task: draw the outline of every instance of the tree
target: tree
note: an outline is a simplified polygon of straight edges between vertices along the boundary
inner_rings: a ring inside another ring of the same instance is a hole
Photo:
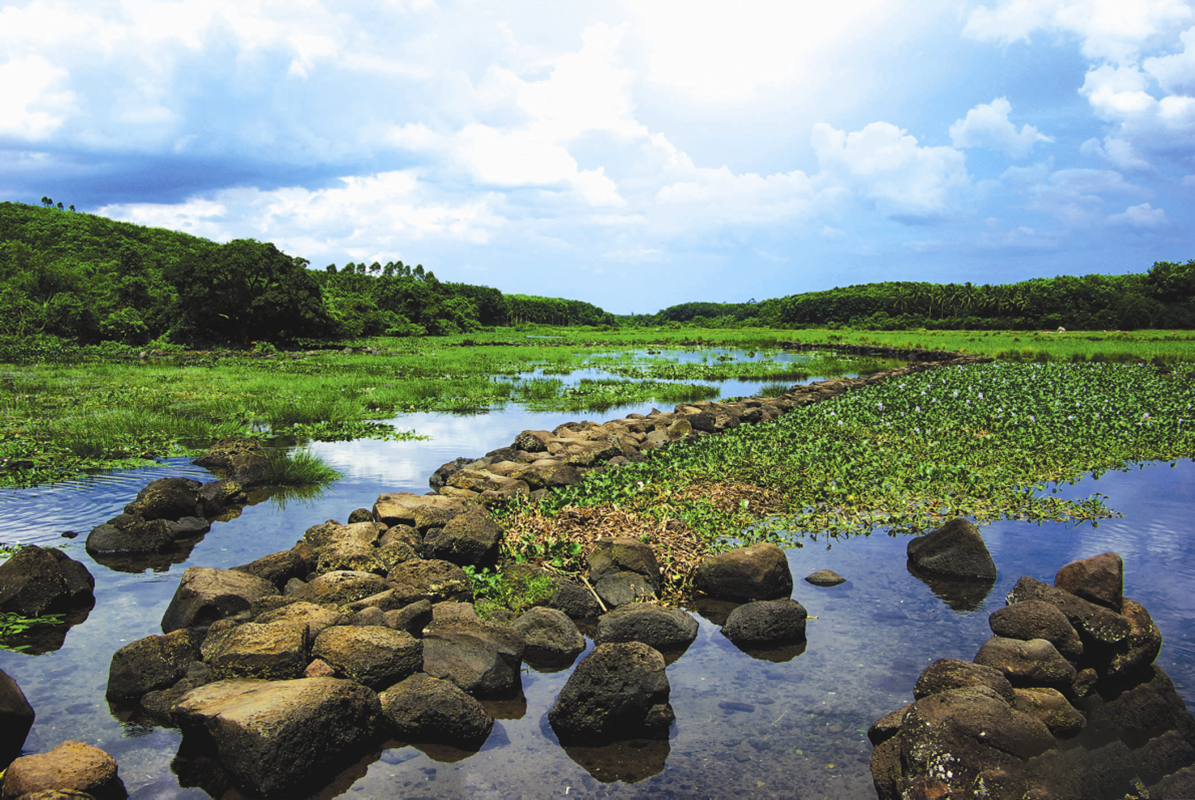
[[[1184,302],[1195,296],[1195,260],[1190,260],[1185,264],[1174,262],[1156,262],[1148,272],[1146,282],[1157,299],[1164,303],[1175,303]]]
[[[42,205],[48,208],[52,206],[53,202],[51,198],[47,196],[42,196],[41,201]]]
[[[289,340],[326,335],[330,322],[318,286],[306,268],[305,260],[290,257],[276,249],[273,244],[244,239],[230,242],[209,253],[196,253],[167,269],[165,276],[179,294],[175,312],[179,321],[179,332],[185,337],[219,341],[232,341],[247,346],[253,340]]]

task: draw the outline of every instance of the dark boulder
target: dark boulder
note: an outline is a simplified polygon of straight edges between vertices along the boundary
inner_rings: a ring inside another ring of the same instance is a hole
[[[35,719],[35,713],[15,680],[0,669],[0,774],[18,756]]]
[[[616,537],[597,541],[587,558],[590,579],[598,594],[608,607],[620,606],[638,599],[652,598],[659,592],[662,585],[659,565],[649,545],[637,539],[626,537]]]
[[[276,623],[270,624],[246,623],[237,626],[211,642],[205,640],[202,649],[204,662],[209,666],[212,680],[240,678],[258,678],[268,680],[283,680],[301,677],[308,663],[308,643],[305,626],[300,623]]]
[[[528,663],[537,668],[558,669],[570,665],[585,648],[585,640],[571,619],[562,611],[550,608],[536,607],[525,612],[512,623],[512,627],[523,635],[525,644],[524,657]]]
[[[316,639],[312,649],[312,656],[323,661],[333,668],[338,676],[349,678],[376,690],[390,686],[420,671],[423,665],[423,643],[406,632],[380,626],[337,626],[325,629]]]
[[[201,466],[236,482],[245,488],[262,485],[270,479],[271,474],[269,452],[257,439],[233,439],[221,439],[209,448],[207,452],[193,461],[197,466]]]
[[[791,595],[793,584],[792,575],[784,551],[774,544],[763,543],[705,558],[698,566],[694,576],[694,589],[715,598],[745,602],[755,600],[768,600],[779,599]]]
[[[201,483],[192,479],[180,478],[164,478],[153,481],[140,491],[132,502],[126,505],[124,510],[126,514],[140,517],[146,520],[177,520],[187,517],[204,516],[199,494]]]
[[[430,559],[441,559],[462,566],[473,566],[492,567],[496,562],[498,550],[504,531],[483,507],[474,507],[464,513],[456,515],[434,534],[429,531],[423,542],[423,554]]]
[[[940,575],[962,578],[994,579],[998,573],[977,526],[964,518],[958,517],[923,536],[912,539],[907,546],[908,559],[919,569]]]
[[[807,615],[806,609],[798,602],[789,598],[777,600],[749,602],[732,610],[721,632],[733,643],[741,647],[765,647],[796,643],[804,640]]]
[[[1016,697],[1013,706],[1016,710],[1030,714],[1040,720],[1057,736],[1072,736],[1078,734],[1086,723],[1085,717],[1071,705],[1059,691],[1051,688],[1032,687],[1014,689]]]
[[[0,612],[15,613],[25,617],[36,617],[54,613],[69,613],[76,610],[91,608],[94,604],[94,579],[84,566],[56,548],[44,548],[34,545],[21,546],[7,561],[0,563]]]
[[[993,633],[998,636],[1023,640],[1044,639],[1052,643],[1064,657],[1074,662],[1083,655],[1083,647],[1080,637],[1066,617],[1056,606],[1041,600],[1031,600],[1006,606],[993,612],[989,618],[989,625]]]
[[[657,650],[666,651],[684,650],[693,642],[699,632],[699,624],[691,615],[680,609],[670,609],[647,603],[634,603],[616,609],[600,617],[594,640],[597,644],[638,641]]]
[[[1050,642],[1044,639],[1022,640],[994,636],[982,645],[975,658],[975,663],[992,667],[1001,671],[1014,687],[1046,687],[1069,688],[1075,679],[1077,672],[1074,666],[1062,656]]]
[[[404,562],[393,569],[387,578],[394,590],[396,602],[405,605],[425,598],[433,603],[448,601],[472,601],[472,582],[460,567],[447,561],[435,559]]]
[[[138,698],[151,691],[166,689],[184,677],[192,662],[199,660],[202,636],[192,629],[180,629],[164,635],[151,635],[125,645],[113,654],[110,664],[106,696],[111,701],[128,701]]]
[[[230,507],[245,505],[249,501],[240,482],[228,479],[222,479],[203,484],[198,493],[203,516],[207,518],[217,518]]]
[[[305,636],[308,641],[314,641],[322,631],[333,626],[349,624],[348,615],[331,607],[300,600],[259,614],[254,621],[263,625],[279,624],[300,626],[305,632]]]
[[[168,521],[163,519],[147,520],[131,515],[123,514],[92,529],[86,540],[85,549],[94,557],[155,554],[165,553],[174,549],[175,537]]]
[[[111,756],[96,747],[78,741],[65,741],[49,752],[19,757],[9,765],[4,777],[2,796],[5,800],[21,798],[33,793],[51,790],[84,793],[98,800],[114,800],[127,798],[127,792],[119,776],[117,763]]]
[[[161,626],[164,633],[188,627],[204,627],[220,619],[248,610],[252,603],[264,597],[278,594],[277,588],[267,580],[238,571],[199,567],[189,567],[184,573],[170,603],[163,616]]]
[[[939,659],[922,671],[913,690],[914,699],[919,699],[935,694],[956,689],[984,686],[992,690],[1006,702],[1011,705],[1015,699],[1013,687],[1001,671],[993,667],[956,659]]]
[[[291,578],[304,578],[312,571],[313,565],[299,550],[291,549],[264,556],[250,563],[232,568],[232,569],[267,580],[281,591]]]
[[[478,701],[451,683],[420,673],[407,678],[379,695],[382,709],[391,727],[391,734],[400,740],[419,743],[442,743],[465,749],[475,749],[485,742],[493,726],[493,719]]]
[[[1122,611],[1124,563],[1120,556],[1113,552],[1107,552],[1102,554],[1068,563],[1059,569],[1053,585],[1058,588],[1090,601],[1118,612]]]
[[[560,610],[572,619],[590,619],[598,617],[604,610],[592,590],[588,587],[563,577],[555,578],[555,588],[551,597],[547,602],[548,607]]]
[[[1122,598],[1123,617],[1129,622],[1131,628],[1129,634],[1114,646],[1107,660],[1107,664],[1104,675],[1109,678],[1121,679],[1138,671],[1146,669],[1154,662],[1160,652],[1162,644],[1162,635],[1148,611],[1139,603],[1129,598]]]
[[[426,599],[422,599],[399,608],[384,612],[383,617],[384,624],[388,627],[398,630],[404,630],[415,636],[421,636],[423,631],[432,620],[433,616],[431,602]]]
[[[293,594],[299,598],[315,604],[338,606],[348,604],[387,590],[388,585],[385,579],[373,573],[345,570],[338,570],[319,575]]]
[[[577,665],[548,714],[549,723],[562,744],[581,744],[592,745],[633,738],[665,738],[676,716],[669,703],[670,690],[663,655],[640,641],[599,645]]]
[[[431,676],[451,682],[466,692],[480,698],[507,698],[517,694],[521,686],[521,667],[525,644],[521,633],[510,626],[499,625],[466,618],[457,618],[442,624],[433,622],[423,637],[423,670]]]
[[[1091,645],[1101,648],[1117,644],[1129,636],[1133,627],[1124,616],[1104,607],[1078,597],[1068,592],[1038,581],[1028,576],[1023,576],[1008,594],[1007,601],[1010,605],[1031,600],[1041,600],[1055,606],[1064,614],[1083,640],[1085,649]]]
[[[805,577],[805,581],[816,586],[831,587],[844,583],[846,579],[832,570],[826,569],[816,571]]]
[[[250,794],[278,797],[305,796],[330,773],[358,759],[362,748],[376,739],[382,712],[376,693],[355,681],[332,678],[304,678],[284,681],[232,680],[215,682],[187,692],[174,708],[173,716],[187,737],[194,737],[213,743],[221,764],[240,788]]]

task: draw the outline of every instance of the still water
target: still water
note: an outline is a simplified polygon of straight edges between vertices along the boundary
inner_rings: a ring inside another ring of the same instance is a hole
[[[1001,573],[993,589],[959,611],[905,569],[905,539],[881,535],[833,541],[805,539],[788,553],[798,599],[811,614],[804,651],[748,655],[718,633],[718,608],[695,607],[702,628],[694,645],[667,669],[677,721],[669,741],[598,749],[560,748],[546,723],[546,714],[570,672],[523,672],[523,699],[490,706],[498,722],[483,750],[471,755],[448,749],[381,746],[313,796],[402,797],[724,797],[741,794],[793,798],[874,797],[868,766],[871,749],[864,732],[873,720],[909,701],[916,676],[937,657],[971,658],[988,635],[986,618],[1022,574],[1048,582],[1062,563],[1114,549],[1126,560],[1126,594],[1147,606],[1166,638],[1159,662],[1189,702],[1195,691],[1195,542],[1189,523],[1195,515],[1195,461],[1173,463],[1153,463],[1058,488],[1067,497],[1102,493],[1123,516],[1094,526],[1000,522],[981,529]],[[133,798],[206,797],[204,791],[181,788],[170,766],[181,737],[172,730],[121,723],[110,714],[104,695],[111,653],[128,642],[155,633],[184,568],[191,565],[232,567],[292,545],[308,526],[369,506],[381,491],[427,491],[426,478],[442,462],[508,445],[521,429],[548,429],[579,416],[505,410],[477,416],[407,414],[394,423],[433,437],[431,441],[322,443],[314,448],[345,476],[318,499],[249,506],[238,519],[214,525],[183,562],[142,573],[117,572],[95,563],[81,546],[87,531],[116,514],[147,482],[172,475],[211,480],[210,474],[178,459],[159,469],[122,472],[56,486],[0,493],[0,541],[62,546],[96,576],[96,606],[86,621],[70,630],[61,649],[38,657],[0,651],[0,667],[16,679],[38,714],[24,752],[43,752],[70,738],[95,744],[114,756]],[[839,587],[815,588],[800,579],[820,568],[834,569],[849,580]],[[599,419],[650,410],[650,406],[605,413]],[[60,537],[67,530],[80,532],[77,540]]]

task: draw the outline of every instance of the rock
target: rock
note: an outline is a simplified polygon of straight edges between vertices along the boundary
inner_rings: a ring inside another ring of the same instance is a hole
[[[1125,617],[1109,609],[1078,597],[1068,592],[1025,576],[1020,578],[1007,597],[1007,601],[1010,605],[1032,600],[1041,600],[1057,607],[1079,634],[1086,649],[1091,643],[1101,647],[1115,644],[1125,639],[1132,632],[1132,626]]]
[[[423,668],[423,643],[413,637],[407,632],[379,626],[338,626],[325,629],[317,638],[312,649],[312,656],[330,665],[338,675],[349,678],[376,690],[397,683]]]
[[[635,738],[665,738],[675,717],[669,702],[670,688],[665,672],[664,658],[658,651],[640,642],[600,644],[577,665],[548,714],[549,723],[562,744],[583,744],[591,746],[606,742]]]
[[[462,513],[473,504],[458,498],[451,498],[440,495],[419,495],[403,492],[381,494],[376,500],[373,509],[373,517],[375,521],[388,526],[401,525],[416,526],[416,512],[428,507],[437,508],[458,513]]]
[[[276,623],[272,624],[245,623],[234,628],[211,646],[205,645],[203,649],[204,660],[210,669],[213,681],[235,678],[258,678],[268,680],[282,680],[301,677],[308,662],[306,628],[303,624]]]
[[[188,627],[204,627],[218,620],[248,609],[253,602],[264,597],[278,594],[277,588],[268,581],[239,571],[200,567],[189,567],[185,571],[170,603],[163,616],[161,626],[164,633]]]
[[[291,578],[303,578],[311,572],[314,565],[306,559],[295,549],[278,552],[265,556],[245,565],[234,567],[232,569],[264,579],[272,583],[281,591]]]
[[[743,602],[755,600],[769,600],[787,597],[791,594],[793,583],[792,577],[784,551],[774,544],[763,543],[705,558],[698,566],[694,576],[694,588],[712,597]]]
[[[997,571],[977,526],[964,518],[958,517],[939,528],[924,535],[910,540],[907,549],[908,558],[919,569],[941,575],[963,578],[995,579]]]
[[[536,607],[523,613],[512,623],[512,627],[521,633],[525,641],[524,659],[534,667],[561,668],[570,665],[585,648],[585,640],[571,619],[563,612],[554,608]]]
[[[238,483],[245,488],[265,484],[271,475],[268,452],[258,439],[230,438],[219,440],[209,448],[207,452],[192,462],[198,466],[206,468]]]
[[[211,523],[202,517],[191,516],[172,521],[168,521],[167,526],[172,537],[175,541],[196,538],[210,531]]]
[[[190,629],[179,629],[164,635],[151,635],[125,645],[113,654],[110,665],[106,696],[111,701],[127,701],[136,699],[151,691],[169,688],[185,676],[190,665],[200,658],[201,634]]]
[[[335,670],[325,662],[319,659],[313,659],[308,665],[304,671],[304,677],[310,678],[317,677],[335,677]]]
[[[431,489],[438,490],[446,485],[447,480],[454,474],[473,460],[461,457],[442,465],[435,470],[429,479],[429,485]]]
[[[201,483],[192,479],[180,478],[164,478],[153,481],[140,491],[134,500],[125,506],[124,513],[140,517],[145,520],[179,520],[185,517],[204,516],[199,494]]]
[[[1138,674],[1134,682],[1119,682],[1099,688],[1099,693],[1085,699],[1084,708],[1088,721],[1088,731],[1119,737],[1131,746],[1136,747],[1155,737],[1170,731],[1176,731],[1195,744],[1195,719],[1187,710],[1186,705],[1163,670],[1154,665]]]
[[[432,620],[433,615],[431,602],[426,599],[422,599],[398,609],[387,611],[383,614],[384,625],[397,630],[404,630],[415,636],[420,636],[423,630]]]
[[[722,633],[736,645],[742,647],[774,646],[804,641],[807,615],[806,609],[798,602],[789,598],[777,600],[749,602],[739,606],[732,611],[722,629]]]
[[[35,713],[15,680],[0,669],[0,774],[19,755],[35,719]]]
[[[381,575],[388,572],[388,565],[383,562],[377,547],[350,534],[336,537],[315,549],[317,561],[315,570],[320,573],[340,572],[341,571],[371,573]]]
[[[888,740],[899,732],[905,714],[913,703],[909,703],[877,720],[869,728],[867,734],[869,740],[875,747]]]
[[[1013,706],[1016,710],[1032,715],[1042,721],[1052,733],[1058,736],[1072,736],[1078,734],[1086,723],[1085,717],[1069,703],[1061,693],[1051,688],[1018,688],[1014,690],[1016,696]]]
[[[1011,706],[1015,700],[1014,688],[1000,670],[993,667],[955,659],[939,659],[922,671],[914,688],[913,693],[915,699],[920,699],[931,695],[962,688],[984,686],[990,689]]]
[[[1162,644],[1162,635],[1148,611],[1140,604],[1130,598],[1122,598],[1123,615],[1131,627],[1129,635],[1115,645],[1105,671],[1106,677],[1120,679],[1135,672],[1149,667],[1159,655]]]
[[[844,583],[847,580],[840,575],[828,569],[821,569],[805,577],[806,582],[814,585],[827,587],[834,586]]]
[[[282,681],[232,680],[215,682],[188,692],[174,708],[173,716],[187,736],[213,741],[221,764],[240,788],[249,793],[277,797],[305,795],[331,772],[358,759],[362,748],[375,739],[382,711],[375,692],[353,681],[333,678],[306,678]]]
[[[470,565],[474,566],[491,567],[496,563],[498,550],[504,531],[483,508],[476,507],[453,518],[435,534],[429,533],[423,543],[425,556],[430,559],[440,559],[462,566]]]
[[[982,645],[975,658],[975,663],[993,667],[1001,671],[1014,686],[1049,686],[1067,688],[1076,679],[1076,668],[1066,660],[1048,640],[1040,639],[1025,641],[994,636]]]
[[[509,477],[526,482],[531,490],[576,485],[581,482],[581,474],[576,468],[555,459],[543,458],[527,464],[520,464],[510,472]]]
[[[390,585],[394,588],[396,602],[403,606],[425,598],[432,603],[447,601],[472,601],[472,582],[459,566],[443,560],[421,560],[405,562],[397,566],[388,576]]]
[[[547,602],[548,607],[560,610],[572,619],[590,619],[598,617],[604,611],[593,593],[589,588],[571,580],[562,577],[556,579],[553,595]]]
[[[986,771],[996,769],[1017,770],[1024,760],[1041,754],[1054,745],[1054,740],[1044,723],[1032,716],[1015,710],[992,690],[984,686],[974,686],[932,694],[916,701],[908,710],[896,739],[899,743],[904,787],[923,785],[938,787],[936,792],[914,796],[929,797],[966,797],[975,795],[977,778]]]
[[[525,645],[521,633],[510,627],[481,622],[461,620],[442,625],[433,624],[424,635],[423,668],[427,674],[451,682],[466,692],[480,698],[506,698],[517,694],[521,686],[520,670]]]
[[[84,565],[72,559],[57,548],[44,548],[34,545],[21,546],[7,561],[0,563],[0,612],[15,613],[25,617],[36,617],[54,613],[68,613],[75,610],[91,608],[94,604],[94,579]]]
[[[513,444],[517,448],[524,451],[532,453],[539,453],[547,451],[547,443],[554,438],[553,434],[548,431],[536,430],[526,430],[516,436]]]
[[[244,487],[238,482],[227,478],[203,484],[198,493],[203,516],[209,518],[216,518],[230,506],[242,505],[247,503],[247,497],[244,492]]]
[[[346,605],[386,590],[388,586],[387,581],[379,575],[364,572],[341,570],[318,575],[294,595],[300,598],[316,604],[337,606]]]
[[[442,743],[466,749],[479,748],[489,735],[494,721],[478,701],[451,683],[423,674],[416,674],[394,685],[379,697],[383,711],[391,726],[392,734],[400,740],[419,743]]]
[[[893,737],[884,740],[875,746],[870,762],[870,769],[873,781],[879,800],[899,800],[900,796],[901,767],[900,760],[900,740]]]
[[[350,525],[355,523],[368,522],[373,522],[372,512],[370,509],[362,508],[358,508],[351,512],[350,513],[347,521]]]
[[[85,793],[99,800],[127,797],[127,792],[119,776],[117,763],[111,756],[96,747],[78,741],[65,741],[49,752],[20,757],[12,762],[5,773],[1,797],[8,800],[41,791],[54,790]]]
[[[259,614],[255,621],[263,625],[280,624],[300,626],[308,642],[313,642],[321,632],[330,627],[350,623],[347,615],[332,608],[304,601],[297,601],[282,607]]]
[[[1062,612],[1056,606],[1040,600],[1032,600],[1002,607],[989,616],[989,625],[993,633],[998,636],[1023,640],[1044,639],[1050,642],[1065,658],[1075,661],[1083,655],[1083,646],[1078,634]]]
[[[650,603],[636,603],[620,607],[598,618],[598,627],[594,639],[597,644],[638,641],[646,644],[654,649],[664,651],[682,650],[688,647],[697,636],[699,624],[691,615],[680,609],[668,609]]]
[[[127,514],[123,514],[91,530],[85,542],[85,550],[94,557],[105,556],[159,554],[173,550],[175,538],[168,521],[161,519],[149,521]]]
[[[1123,589],[1123,561],[1119,555],[1113,552],[1107,552],[1096,556],[1068,563],[1059,569],[1053,585],[1058,588],[1090,601],[1118,612],[1122,611]]]

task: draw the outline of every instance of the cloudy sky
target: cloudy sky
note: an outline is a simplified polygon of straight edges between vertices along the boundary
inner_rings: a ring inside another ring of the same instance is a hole
[[[271,241],[319,266],[350,261],[421,263],[440,277],[517,292],[586,299],[616,313],[649,312],[688,300],[742,301],[879,280],[1004,282],[1062,274],[1141,272],[1157,261],[1195,258],[1195,7],[1181,0],[834,0],[726,3],[697,0],[468,2],[429,0],[125,0],[0,0],[0,199],[36,203],[44,194],[91,213],[227,240],[245,237]]]

